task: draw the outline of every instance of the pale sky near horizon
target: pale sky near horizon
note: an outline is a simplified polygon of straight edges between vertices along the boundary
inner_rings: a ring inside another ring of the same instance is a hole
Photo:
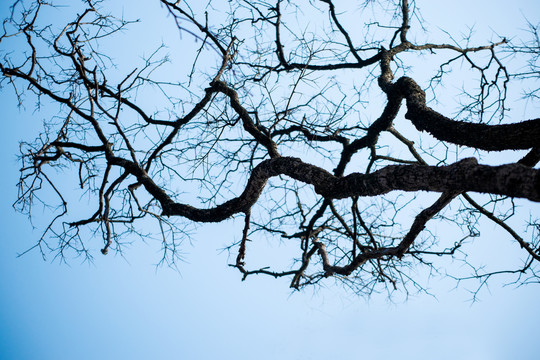
[[[11,206],[16,199],[19,164],[16,159],[19,141],[38,131],[43,114],[29,110],[18,111],[12,90],[0,89],[0,104],[3,128],[0,134],[0,156],[2,200],[0,206],[0,360],[127,359],[314,359],[386,359],[535,360],[539,358],[540,285],[502,287],[496,280],[489,291],[482,291],[479,302],[471,304],[470,295],[463,289],[454,289],[451,281],[434,279],[428,285],[437,297],[421,294],[409,298],[406,302],[392,303],[382,294],[368,300],[356,297],[331,282],[321,289],[290,292],[287,281],[254,276],[243,282],[238,271],[227,266],[227,255],[218,250],[228,242],[223,237],[232,226],[218,224],[201,227],[194,238],[194,245],[186,244],[185,257],[179,272],[153,266],[159,257],[154,247],[139,243],[130,248],[125,259],[113,254],[106,256],[95,255],[95,261],[91,264],[74,259],[63,265],[49,256],[45,262],[35,251],[21,257],[16,256],[32,245],[40,234],[23,215],[16,213]],[[508,1],[451,2],[433,1],[418,2],[427,21],[444,12],[439,27],[477,24],[481,31],[522,27],[524,14],[533,22],[539,22],[540,2],[517,0],[508,8]],[[5,17],[9,0],[0,2],[0,17]],[[486,242],[500,234],[488,228]],[[496,19],[486,26],[485,17]],[[434,3],[446,4],[440,11]]]

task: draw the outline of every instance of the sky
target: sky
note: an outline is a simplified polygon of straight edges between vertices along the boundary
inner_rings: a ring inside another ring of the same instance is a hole
[[[210,225],[199,228],[192,245],[186,243],[185,260],[178,271],[166,268],[156,268],[156,249],[143,243],[132,246],[125,257],[96,255],[93,264],[74,259],[65,264],[48,257],[45,262],[35,251],[18,258],[40,235],[40,229],[33,229],[27,218],[12,209],[16,196],[19,164],[16,157],[20,140],[29,139],[38,131],[43,115],[28,107],[25,111],[17,108],[13,92],[2,88],[0,96],[2,130],[0,134],[1,199],[0,204],[0,354],[1,360],[50,359],[288,359],[369,358],[495,360],[515,359],[526,360],[538,359],[540,285],[500,287],[498,283],[482,293],[478,302],[470,303],[471,295],[451,282],[437,279],[428,284],[436,297],[423,294],[409,297],[407,301],[391,302],[383,295],[374,295],[371,299],[359,298],[331,282],[321,289],[291,292],[286,281],[253,276],[242,283],[239,272],[227,266],[227,254],[219,251],[224,244],[223,235],[229,231],[226,225]],[[441,1],[421,1],[425,19],[445,11],[439,27],[451,26],[451,22],[476,23],[487,28],[516,27],[526,13],[537,22],[540,6],[531,1],[514,1],[511,7],[504,1],[456,1],[440,10],[437,6]],[[2,1],[0,11],[1,18],[5,16],[8,1]],[[488,229],[487,239],[501,236],[497,231]],[[487,26],[480,16],[493,18]]]

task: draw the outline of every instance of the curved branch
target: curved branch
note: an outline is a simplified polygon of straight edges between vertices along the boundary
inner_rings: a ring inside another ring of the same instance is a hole
[[[370,174],[355,173],[342,178],[334,176],[325,170],[292,157],[282,157],[265,160],[255,167],[242,194],[222,204],[210,209],[200,209],[186,204],[176,203],[139,167],[128,160],[117,158],[109,159],[116,165],[120,165],[136,177],[146,189],[151,194],[161,203],[164,216],[181,216],[197,222],[217,222],[225,220],[235,214],[248,211],[257,201],[265,186],[268,179],[280,175],[286,175],[294,179],[314,186],[317,193],[327,198],[339,199],[355,196],[375,196],[397,190],[408,191],[461,192],[470,191],[497,194],[528,199],[540,203],[540,170],[530,168],[517,164],[512,164],[497,166],[480,165],[472,157],[447,166],[401,165],[391,165]]]
[[[275,32],[276,54],[279,61],[279,65],[286,71],[297,70],[311,70],[320,71],[346,69],[358,69],[377,63],[381,58],[381,53],[380,51],[371,57],[366,59],[361,59],[354,48],[350,39],[347,33],[338,22],[333,9],[333,4],[327,0],[320,0],[327,3],[330,5],[331,15],[341,32],[346,38],[349,48],[358,62],[350,63],[318,64],[298,63],[290,63],[285,58],[283,50],[284,47],[281,40],[280,31],[281,16],[280,5],[280,1],[278,1],[276,5],[272,10],[276,12],[276,22],[273,24],[276,28]],[[277,71],[280,71],[271,67],[267,68]]]
[[[406,99],[407,109],[406,118],[410,120],[418,130],[428,132],[439,140],[489,151],[528,149],[540,146],[540,118],[512,124],[496,125],[476,124],[453,120],[446,117],[426,106],[425,93],[412,78],[402,77],[397,81],[395,85]]]
[[[251,118],[247,110],[241,105],[237,92],[222,81],[217,80],[211,83],[212,88],[213,88],[229,97],[231,106],[236,112],[242,120],[244,129],[258,142],[266,148],[271,158],[280,157],[277,146],[271,137],[267,129],[255,124]]]

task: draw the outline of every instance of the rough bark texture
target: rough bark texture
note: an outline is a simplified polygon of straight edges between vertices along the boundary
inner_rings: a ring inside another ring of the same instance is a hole
[[[294,179],[314,186],[316,192],[328,199],[340,199],[358,196],[375,196],[398,190],[405,191],[426,191],[459,193],[469,191],[525,198],[540,203],[540,171],[518,164],[512,164],[497,166],[478,165],[475,158],[465,159],[452,165],[437,167],[414,165],[397,165],[389,166],[370,174],[353,174],[339,178],[320,168],[306,163],[299,159],[282,157],[263,161],[253,171],[243,193],[238,197],[230,200],[214,208],[206,209],[198,209],[189,205],[174,203],[166,195],[157,193],[159,188],[147,177],[141,176],[139,181],[162,202],[164,216],[181,216],[197,222],[219,222],[235,214],[246,212],[257,202],[269,178],[281,175],[286,175]]]
[[[419,131],[426,131],[439,140],[459,145],[490,151],[529,149],[540,146],[540,119],[529,120],[514,124],[496,125],[478,124],[453,120],[440,114],[427,106],[425,102],[425,93],[412,78],[402,77],[395,83],[406,99],[407,107],[406,118],[410,120]]]

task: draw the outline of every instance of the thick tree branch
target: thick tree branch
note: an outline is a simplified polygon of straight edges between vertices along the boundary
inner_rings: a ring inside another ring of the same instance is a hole
[[[514,124],[494,125],[478,124],[452,120],[426,106],[425,94],[415,81],[407,77],[402,77],[396,82],[396,86],[407,100],[407,112],[405,117],[410,120],[418,130],[428,132],[439,140],[453,143],[459,145],[473,147],[479,149],[491,151],[529,149],[540,146],[540,119],[529,120]]]
[[[161,202],[164,215],[171,216],[177,215],[199,222],[219,222],[237,213],[248,211],[257,201],[265,186],[268,179],[280,175],[286,175],[294,179],[314,186],[317,192],[327,198],[338,199],[355,196],[375,196],[398,190],[407,191],[461,192],[471,191],[526,198],[540,203],[540,171],[515,164],[496,166],[478,165],[474,159],[467,159],[451,165],[439,167],[412,165],[401,165],[389,166],[370,174],[352,174],[339,179],[321,168],[303,162],[299,159],[283,157],[264,161],[254,168],[245,189],[241,195],[211,209],[199,209],[186,204],[176,203],[144,173],[126,161],[116,161],[118,165],[123,166],[134,175],[156,199]]]

